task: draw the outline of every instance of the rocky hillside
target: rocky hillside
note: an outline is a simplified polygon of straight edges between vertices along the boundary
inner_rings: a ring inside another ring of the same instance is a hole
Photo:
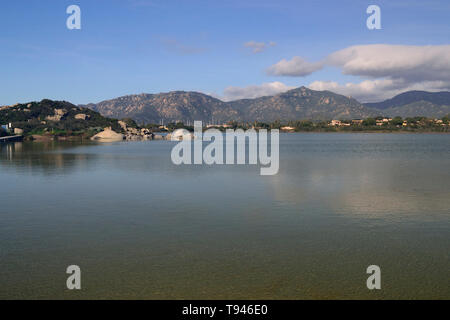
[[[228,103],[233,109],[237,110],[243,115],[243,119],[247,121],[274,121],[278,119],[285,120],[298,120],[302,119],[315,120],[344,119],[360,119],[380,115],[379,111],[370,109],[364,106],[356,100],[351,98],[328,91],[317,91],[311,90],[305,87],[301,87],[273,96],[233,101]]]
[[[164,123],[182,121],[186,123],[196,120],[201,120],[205,122],[218,121],[224,121],[234,119],[240,119],[241,116],[227,104],[213,97],[197,92],[176,91],[167,93],[131,95],[101,102],[97,104],[89,104],[85,106],[99,112],[104,116],[118,118],[131,118],[140,123],[159,123],[162,119]]]
[[[376,103],[366,103],[365,106],[375,110],[379,110],[383,115],[392,117],[399,116],[403,118],[421,116],[432,118],[440,118],[450,113],[450,92],[436,92],[414,91],[410,91],[398,95],[390,99]]]
[[[94,111],[90,109],[77,106],[65,101],[54,101],[46,99],[39,102],[33,102],[2,107],[0,109],[0,124],[12,123],[13,127],[23,130],[25,134],[42,134],[48,132],[64,133],[71,132],[71,133],[101,130],[106,127],[111,127],[117,130],[121,130],[118,120],[106,118]]]
[[[365,107],[354,99],[326,91],[315,91],[302,87],[284,93],[273,96],[225,102],[201,93],[178,91],[166,93],[131,95],[101,102],[97,104],[89,104],[85,106],[99,112],[104,116],[118,118],[131,118],[140,123],[159,123],[162,119],[165,123],[176,121],[191,122],[195,120],[201,120],[205,122],[224,122],[232,120],[239,121],[263,121],[268,122],[278,120],[295,120],[306,119],[315,120],[364,118],[379,115],[379,111]]]
[[[394,117],[399,116],[403,118],[411,117],[422,116],[430,118],[435,118],[439,119],[449,114],[450,114],[450,105],[439,105],[426,101],[418,101],[409,104],[395,107],[388,108],[381,111],[384,116]]]
[[[365,106],[372,108],[383,110],[393,108],[404,106],[419,102],[428,102],[433,105],[439,106],[443,105],[450,106],[450,92],[437,92],[415,91],[409,91],[400,94],[390,99],[383,101],[375,103],[366,103]]]

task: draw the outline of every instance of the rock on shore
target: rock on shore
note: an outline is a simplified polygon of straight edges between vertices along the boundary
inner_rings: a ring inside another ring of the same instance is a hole
[[[105,130],[95,135],[90,139],[93,140],[97,140],[95,141],[105,142],[120,141],[124,140],[125,136],[122,134],[118,133],[114,131],[110,128],[105,128]]]

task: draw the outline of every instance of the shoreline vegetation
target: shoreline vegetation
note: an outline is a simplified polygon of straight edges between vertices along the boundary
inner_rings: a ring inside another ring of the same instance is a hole
[[[165,132],[169,138],[170,133],[177,129],[185,129],[193,132],[193,126],[186,125],[182,122],[172,122],[166,125],[154,124],[143,124],[139,125],[130,118],[121,120],[104,117],[99,113],[90,109],[76,106],[68,102],[44,99],[40,102],[34,102],[3,107],[0,108],[0,137],[13,136],[23,136],[24,140],[38,141],[61,140],[95,140],[99,141],[142,140],[166,140]],[[426,118],[421,116],[405,118],[397,117],[392,118],[380,117],[361,119],[333,119],[320,121],[302,120],[295,121],[253,122],[243,122],[231,121],[220,124],[208,124],[204,126],[205,130],[213,128],[223,131],[230,129],[256,129],[278,129],[282,132],[314,132],[363,133],[450,133],[450,114],[439,119]]]

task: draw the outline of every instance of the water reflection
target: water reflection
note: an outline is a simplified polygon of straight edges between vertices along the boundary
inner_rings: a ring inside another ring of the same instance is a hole
[[[312,212],[314,208],[336,214],[363,219],[394,219],[414,218],[422,220],[439,218],[444,219],[450,217],[448,208],[450,196],[450,171],[443,169],[450,165],[450,136],[446,135],[435,136],[429,135],[414,136],[410,135],[375,135],[325,136],[311,135],[297,141],[289,140],[285,141],[280,150],[282,156],[280,174],[269,179],[272,185],[273,194],[277,202],[297,208],[308,208],[308,212]]]
[[[49,141],[47,142],[16,142],[0,144],[0,170],[6,172],[9,170],[15,170],[16,172],[36,174],[52,175],[65,174],[71,173],[78,168],[87,167],[89,162],[95,162],[98,157],[94,154],[90,154],[75,152],[65,152],[71,150],[75,151],[77,147],[88,146],[91,144],[85,144],[66,142],[61,142]]]
[[[8,188],[2,190],[0,217],[0,298],[72,298],[71,293],[64,289],[66,266],[75,262],[83,265],[89,290],[80,292],[80,298],[209,299],[404,298],[449,298],[448,276],[450,227],[450,135],[385,135],[294,134],[281,136],[279,175],[259,176],[259,166],[174,166],[169,159],[172,143],[165,141],[131,142],[98,145],[69,143],[17,143],[0,146],[0,181],[8,181]],[[365,268],[374,263],[382,266],[386,291],[369,292],[365,286]]]

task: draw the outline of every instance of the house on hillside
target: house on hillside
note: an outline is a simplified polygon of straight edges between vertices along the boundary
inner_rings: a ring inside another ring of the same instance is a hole
[[[228,124],[210,124],[205,127],[209,128],[232,128],[232,125]]]
[[[343,123],[339,120],[332,120],[330,124],[328,125],[333,126],[341,126],[342,124]]]

